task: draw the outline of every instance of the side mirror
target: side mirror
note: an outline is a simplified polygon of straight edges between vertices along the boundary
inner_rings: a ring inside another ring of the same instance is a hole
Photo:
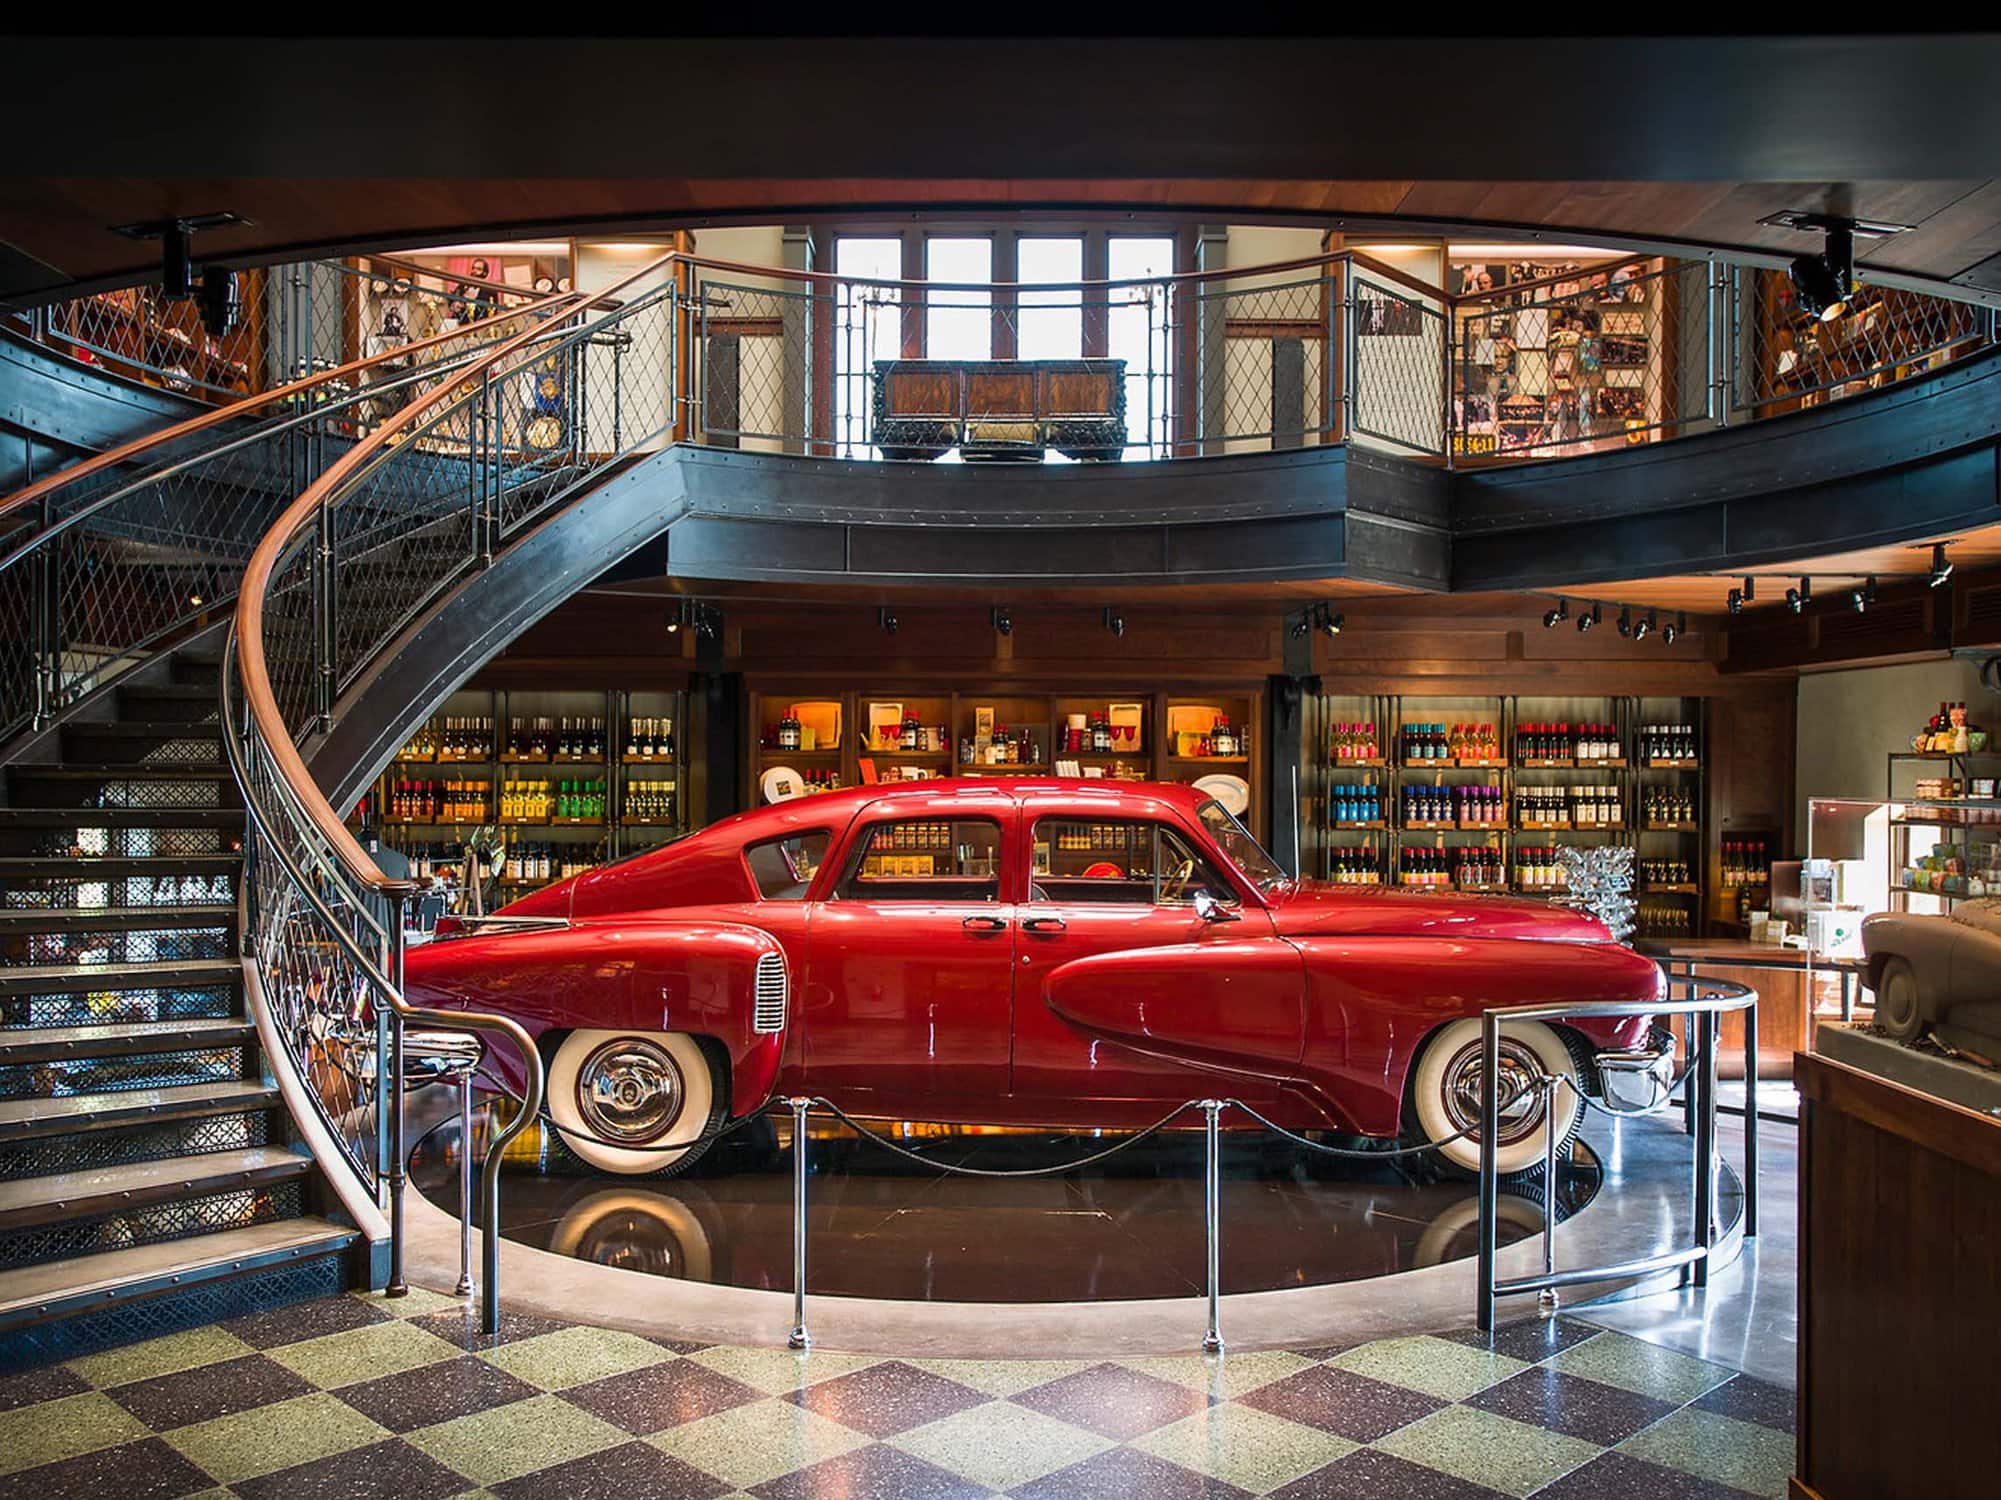
[[[1240,915],[1219,901],[1209,891],[1197,891],[1193,898],[1194,911],[1200,920],[1211,923],[1223,923],[1241,921]]]

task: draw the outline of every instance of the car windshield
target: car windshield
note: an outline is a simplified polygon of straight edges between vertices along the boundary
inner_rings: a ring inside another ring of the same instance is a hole
[[[1262,892],[1267,892],[1289,878],[1272,858],[1243,826],[1220,802],[1212,800],[1204,803],[1197,809],[1197,816],[1222,850]]]

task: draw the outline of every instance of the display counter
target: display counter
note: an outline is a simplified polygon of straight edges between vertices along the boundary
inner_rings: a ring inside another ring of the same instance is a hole
[[[1802,1053],[1794,1071],[1802,1102],[1800,1146],[1799,1374],[1795,1500],[1859,1500],[1890,1495],[1962,1500],[1991,1496],[2001,1464],[2001,1422],[1997,1422],[1995,1330],[2001,1327],[2001,1278],[1995,1275],[1993,1247],[2001,1238],[2001,1121],[1822,1056]]]

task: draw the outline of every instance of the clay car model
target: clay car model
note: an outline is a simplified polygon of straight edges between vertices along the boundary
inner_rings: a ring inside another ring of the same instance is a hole
[[[1929,1034],[1948,1047],[1986,1059],[2001,1060],[2001,900],[1961,901],[1945,916],[1882,912],[1864,918],[1861,933],[1867,963],[1865,982],[1875,994],[1875,1023],[1897,1040],[1912,1041]]]
[[[819,1094],[858,1116],[1106,1130],[1144,1126],[1191,1097],[1238,1097],[1290,1129],[1436,1143],[1445,1162],[1472,1168],[1480,1091],[1480,1010],[1501,1003],[1660,999],[1661,973],[1587,914],[1535,901],[1293,881],[1219,802],[1182,785],[969,778],[811,795],[730,818],[663,848],[565,880],[407,955],[407,989],[416,1003],[504,1012],[535,1035],[547,1061],[547,1107],[567,1146],[598,1169],[627,1173],[685,1169],[726,1123],[786,1094]],[[1543,1104],[1526,1080],[1561,1072],[1617,1108],[1654,1102],[1668,1056],[1646,1018],[1510,1025],[1504,1036],[1500,1168],[1515,1173],[1541,1161]],[[1581,1106],[1559,1089],[1559,1137],[1575,1131]],[[493,1082],[519,1090],[509,1059],[495,1053]]]

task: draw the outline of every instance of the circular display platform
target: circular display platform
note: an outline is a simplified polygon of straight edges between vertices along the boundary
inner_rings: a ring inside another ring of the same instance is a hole
[[[926,1302],[1074,1302],[1196,1296],[1204,1287],[1203,1146],[1197,1131],[1156,1136],[1104,1163],[1059,1177],[998,1179],[946,1176],[816,1122],[808,1197],[813,1289],[816,1294]],[[585,1261],[696,1282],[782,1292],[792,1285],[792,1166],[785,1121],[729,1138],[683,1178],[619,1177],[593,1173],[543,1132],[529,1131],[510,1153],[500,1193],[502,1235],[525,1246]],[[1221,1277],[1225,1294],[1281,1290],[1383,1277],[1474,1254],[1477,1199],[1474,1182],[1436,1179],[1386,1163],[1323,1158],[1251,1132],[1227,1132],[1223,1148]],[[936,1161],[996,1170],[1038,1167],[1103,1150],[1104,1137],[1021,1132],[991,1133],[923,1128],[906,1141]],[[457,1214],[459,1127],[451,1118],[426,1133],[411,1161],[411,1181],[439,1209]],[[1599,1158],[1580,1141],[1559,1169],[1559,1221],[1588,1204],[1604,1178]],[[1503,1246],[1541,1231],[1540,1181],[1528,1181],[1500,1198],[1500,1239]]]

